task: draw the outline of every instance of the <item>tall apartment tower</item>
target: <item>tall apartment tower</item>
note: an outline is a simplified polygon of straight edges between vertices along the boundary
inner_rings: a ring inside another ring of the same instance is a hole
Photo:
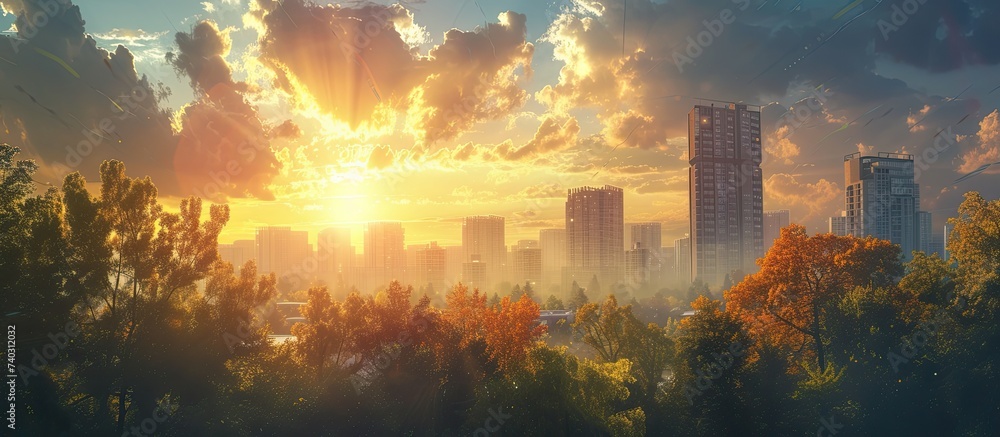
[[[693,281],[692,274],[692,266],[691,262],[692,256],[691,239],[689,237],[674,240],[676,279],[682,288],[687,287]]]
[[[929,255],[933,253],[931,249],[932,237],[932,213],[924,211],[918,211],[918,231],[919,241],[918,239],[919,250]]]
[[[485,270],[485,276],[480,279],[480,287],[486,287],[501,282],[506,263],[507,249],[505,243],[505,217],[492,216],[471,216],[464,219],[462,229],[463,263],[472,262],[475,256],[481,265],[476,267],[477,271],[481,269]]]
[[[863,156],[860,152],[845,156],[845,188],[846,208],[845,233],[858,237],[873,236],[900,245],[905,260],[912,258],[912,251],[920,249],[919,208],[919,186],[914,181],[914,163],[912,155],[889,153],[880,153],[876,156]]]
[[[846,211],[842,211],[840,216],[835,216],[829,217],[828,222],[828,233],[838,236],[846,236]]]
[[[603,287],[624,280],[624,222],[623,189],[607,185],[602,188],[582,187],[569,190],[565,208],[565,215],[567,250],[567,266],[569,275],[579,282],[587,283],[592,276],[596,274]]]
[[[218,250],[221,260],[231,263],[236,271],[240,270],[246,262],[256,257],[256,242],[253,240],[236,240],[231,244],[218,244]]]
[[[629,275],[636,272],[629,270],[630,251],[634,251],[637,247],[641,251],[646,251],[644,273],[647,277],[645,282],[660,285],[665,279],[665,264],[661,250],[662,246],[661,223],[655,222],[633,223],[627,226],[629,238],[629,249],[626,253],[626,278],[633,278]],[[633,255],[631,260],[635,261],[638,255]]]
[[[338,279],[346,278],[354,264],[355,256],[355,249],[351,242],[351,228],[327,228],[318,233],[317,255],[320,274],[331,284],[337,284]]]
[[[374,286],[382,286],[393,280],[403,281],[406,269],[406,253],[404,243],[404,230],[400,222],[371,222],[366,225],[364,236],[364,250],[365,270],[375,282]]]
[[[258,266],[258,273],[262,274],[275,273],[278,277],[293,273],[293,270],[302,270],[302,265],[310,254],[311,249],[308,243],[308,233],[304,231],[293,231],[288,227],[269,226],[257,228],[255,240]]]
[[[565,289],[562,283],[562,270],[566,266],[567,260],[566,250],[567,248],[565,229],[542,229],[539,233],[539,244],[541,251],[541,265],[543,281],[543,286],[542,290],[548,291],[549,287],[556,286],[561,286]]]
[[[774,211],[764,211],[763,214],[763,249],[765,253],[772,247],[774,243],[780,236],[781,229],[790,225],[790,210],[776,210]]]
[[[762,155],[760,107],[739,104],[728,104],[723,106],[696,106],[689,114],[689,142],[690,220],[692,255],[692,272],[695,279],[701,279],[711,286],[721,284],[727,274],[739,268],[746,274],[756,271],[755,260],[763,254],[763,206],[761,161]]]

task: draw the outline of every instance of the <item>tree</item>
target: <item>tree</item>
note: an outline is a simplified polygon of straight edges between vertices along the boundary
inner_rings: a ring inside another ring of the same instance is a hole
[[[519,284],[515,284],[510,294],[511,299],[515,301],[520,299],[521,296],[525,294],[522,290]]]
[[[588,298],[597,299],[599,300],[601,297],[601,291],[600,284],[596,275],[593,275],[587,287],[586,291]]]
[[[523,362],[529,348],[536,339],[546,332],[546,326],[537,323],[540,314],[538,304],[523,294],[518,301],[514,302],[505,297],[498,307],[488,308],[484,314],[483,321],[485,328],[485,339],[489,355],[502,371],[510,371],[514,365]]]
[[[101,166],[101,192],[99,200],[91,198],[85,187],[85,180],[77,173],[66,176],[63,189],[74,249],[106,256],[88,260],[78,259],[71,283],[94,287],[76,309],[83,327],[76,352],[81,355],[79,372],[89,396],[95,400],[95,418],[110,417],[109,406],[116,405],[116,432],[121,433],[130,412],[152,410],[159,399],[169,391],[165,374],[176,370],[169,366],[176,358],[166,354],[174,347],[186,319],[181,303],[195,291],[195,282],[205,277],[217,257],[218,235],[230,216],[226,205],[212,205],[207,222],[201,223],[202,201],[192,197],[181,201],[179,214],[165,213],[156,198],[156,189],[150,178],[134,179],[126,176],[124,163],[106,160]],[[84,241],[89,247],[77,247]]]
[[[535,300],[537,301],[534,290],[532,286],[530,281],[525,281],[524,287],[522,289],[523,294],[527,295],[530,299]]]
[[[890,242],[869,237],[863,239],[823,234],[810,237],[801,225],[792,225],[782,229],[780,237],[765,257],[758,260],[760,271],[747,277],[725,294],[727,310],[739,314],[754,332],[796,350],[808,340],[813,347],[806,351],[817,360],[820,369],[825,369],[827,355],[825,349],[827,312],[850,290],[857,286],[877,288],[890,286],[902,273],[899,248]]]
[[[581,307],[589,302],[589,300],[583,288],[581,288],[575,280],[571,285],[570,294],[569,309],[575,310]]]
[[[688,304],[690,304],[699,298],[703,296],[712,301],[714,298],[707,285],[701,278],[697,278],[689,285],[687,296]]]
[[[550,295],[549,297],[543,305],[541,309],[548,310],[558,310],[565,309],[563,302],[554,295]]]
[[[618,306],[617,300],[612,294],[599,307],[597,303],[588,303],[578,309],[572,327],[583,335],[584,342],[593,347],[598,353],[602,360],[613,363],[623,356],[623,352],[627,344],[627,336],[632,328],[628,325],[638,323],[632,314],[629,306]]]

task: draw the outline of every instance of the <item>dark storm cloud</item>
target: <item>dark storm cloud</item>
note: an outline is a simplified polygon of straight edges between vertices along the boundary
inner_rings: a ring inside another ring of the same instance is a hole
[[[228,66],[220,56],[222,40],[215,29],[202,26],[180,38],[181,52],[173,64],[190,77],[201,99],[183,109],[183,130],[179,136],[172,131],[170,111],[160,105],[165,92],[162,86],[136,71],[135,58],[129,49],[119,44],[112,53],[99,47],[94,39],[86,33],[80,8],[67,0],[0,1],[3,10],[16,14],[17,36],[0,39],[0,140],[17,145],[43,165],[40,176],[54,183],[67,173],[76,170],[95,181],[100,163],[108,158],[125,161],[132,175],[151,175],[160,192],[169,195],[206,195],[216,201],[225,196],[252,195],[268,199],[267,185],[276,171],[273,156],[265,140],[246,143],[239,155],[244,139],[263,139],[261,122],[240,94],[246,86],[232,81]]]
[[[891,2],[886,0],[880,7],[878,25],[879,35],[875,40],[875,47],[877,51],[890,57],[896,61],[934,72],[944,72],[975,65],[997,65],[1000,61],[1000,5],[994,1],[958,0],[954,1],[936,0],[899,0]]]
[[[54,182],[70,171],[80,171],[93,180],[102,160],[113,158],[126,160],[134,174],[150,174],[164,191],[176,190],[171,167],[173,142],[168,115],[159,105],[154,84],[135,70],[134,58],[127,48],[118,46],[113,53],[97,47],[95,40],[84,33],[84,23],[79,8],[68,1],[0,2],[4,9],[17,15],[18,36],[0,39],[0,71],[4,76],[0,83],[0,117],[3,123],[3,140],[19,146],[42,162],[42,175]]]

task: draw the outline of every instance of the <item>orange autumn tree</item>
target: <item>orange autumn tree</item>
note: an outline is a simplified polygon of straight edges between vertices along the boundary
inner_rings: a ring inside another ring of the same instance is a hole
[[[532,343],[547,331],[547,326],[538,323],[540,313],[538,303],[526,295],[522,294],[519,300],[512,302],[509,297],[504,297],[498,307],[488,308],[484,314],[483,321],[486,346],[490,357],[502,371],[509,371],[516,363],[523,362]]]
[[[763,258],[758,259],[759,272],[748,276],[725,294],[727,310],[739,315],[757,335],[793,350],[802,350],[804,356],[815,356],[820,369],[826,368],[826,354],[824,350],[824,336],[828,335],[826,327],[827,312],[850,290],[856,287],[891,287],[903,272],[899,247],[888,241],[872,238],[841,237],[830,234],[808,235],[804,227],[794,224],[781,230],[781,236]]]

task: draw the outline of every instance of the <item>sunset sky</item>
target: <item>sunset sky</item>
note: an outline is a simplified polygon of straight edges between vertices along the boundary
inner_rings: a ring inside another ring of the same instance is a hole
[[[889,31],[897,1],[757,0],[623,1],[453,0],[329,5],[325,2],[245,0],[184,1],[110,0],[79,2],[79,13],[54,16],[25,36],[27,26],[14,26],[17,13],[46,14],[31,2],[1,0],[4,36],[30,38],[33,44],[0,43],[0,141],[16,145],[42,165],[38,181],[57,184],[68,169],[79,170],[94,183],[102,159],[123,159],[131,176],[151,175],[168,205],[192,193],[231,204],[231,219],[221,241],[250,238],[258,225],[287,225],[312,233],[329,226],[351,226],[360,246],[362,223],[375,220],[404,221],[407,243],[460,244],[462,216],[492,214],[506,216],[508,243],[537,238],[539,228],[562,227],[566,190],[576,186],[609,184],[625,188],[625,222],[663,221],[664,242],[684,236],[688,229],[687,114],[693,105],[719,100],[763,105],[765,210],[790,208],[792,221],[806,225],[810,232],[826,231],[826,218],[843,210],[843,155],[855,152],[899,152],[931,157],[918,176],[923,210],[934,212],[936,234],[969,189],[996,194],[1000,165],[957,185],[952,181],[984,164],[1000,161],[1000,49],[996,1],[928,1]],[[712,21],[730,15],[736,20],[691,55],[687,47]],[[91,154],[67,152],[86,140],[95,143]],[[936,137],[943,153],[930,155]],[[944,141],[951,125],[956,144]],[[120,104],[132,89],[132,105]]]

